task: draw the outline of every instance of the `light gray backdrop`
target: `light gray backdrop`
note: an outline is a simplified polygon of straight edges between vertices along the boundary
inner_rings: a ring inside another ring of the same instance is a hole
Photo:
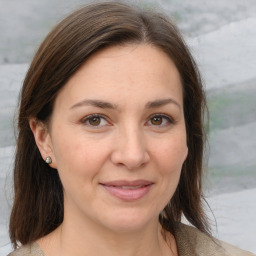
[[[256,0],[212,0],[163,0],[145,1],[132,1],[146,7],[151,6],[159,7],[174,18],[182,31],[201,69],[209,102],[210,118],[210,131],[209,135],[210,153],[208,177],[205,183],[205,188],[211,199],[220,197],[224,200],[228,200],[223,193],[242,192],[239,194],[233,193],[231,197],[240,196],[243,191],[250,188],[251,193],[243,194],[246,198],[250,197],[248,204],[255,202],[256,174],[256,46]],[[0,0],[0,205],[0,254],[10,250],[7,233],[8,219],[12,195],[11,174],[15,141],[13,123],[15,123],[15,114],[18,94],[28,66],[37,47],[55,23],[71,11],[82,5],[88,1],[48,0],[39,1],[27,0]],[[256,251],[256,247],[251,244],[241,244],[237,245]],[[238,232],[240,236],[247,236],[248,232],[241,227],[240,231],[236,230],[231,232]],[[239,205],[244,199],[233,203]],[[236,215],[241,215],[242,211],[238,211]],[[255,208],[251,210],[255,216]],[[252,229],[251,234],[256,235]],[[248,223],[248,229],[252,226]],[[255,226],[255,221],[251,220]]]

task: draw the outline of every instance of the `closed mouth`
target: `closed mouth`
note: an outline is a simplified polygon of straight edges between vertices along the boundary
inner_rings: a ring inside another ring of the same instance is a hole
[[[109,194],[115,197],[124,201],[129,202],[138,200],[142,198],[149,192],[151,188],[154,183],[149,181],[144,180],[128,181],[122,181],[118,180],[120,181],[113,181],[104,183],[100,183],[105,189]]]
[[[101,185],[108,186],[117,187],[125,189],[135,189],[150,185],[154,184],[153,183],[153,182],[146,180],[136,180],[132,181],[124,180],[115,180],[117,181],[112,181],[108,182],[100,183]]]
[[[150,185],[141,186],[140,185],[136,186],[111,186],[114,187],[122,189],[133,190],[148,186]]]

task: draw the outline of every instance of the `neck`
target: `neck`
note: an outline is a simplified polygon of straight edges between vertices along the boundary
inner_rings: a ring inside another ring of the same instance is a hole
[[[43,239],[38,241],[39,245],[47,256],[58,255],[66,256],[67,255],[82,256],[86,255],[123,256],[135,256],[139,255],[148,256],[153,256],[178,255],[174,237],[169,232],[165,239],[163,236],[163,231],[161,226],[157,219],[153,223],[153,221],[147,226],[137,230],[117,232],[99,227],[93,223],[85,223],[81,224],[81,222],[72,220],[65,219],[62,225]]]

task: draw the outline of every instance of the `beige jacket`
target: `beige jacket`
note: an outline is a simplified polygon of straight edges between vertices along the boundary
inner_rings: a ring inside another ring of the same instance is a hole
[[[178,229],[176,230],[175,235],[176,240],[178,248],[179,256],[251,256],[255,255],[249,252],[240,249],[236,247],[216,239],[211,238],[197,229],[193,227],[184,224],[180,224]]]
[[[209,237],[195,228],[184,224],[180,224],[174,234],[177,242],[179,256],[251,256],[255,255],[249,252],[241,250],[238,248],[223,242],[216,239],[213,239]],[[32,244],[24,246],[9,254],[8,256],[45,256],[43,252],[36,243],[32,243]]]

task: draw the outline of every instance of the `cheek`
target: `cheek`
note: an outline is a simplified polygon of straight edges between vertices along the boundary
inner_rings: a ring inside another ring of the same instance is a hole
[[[159,172],[162,179],[162,183],[163,185],[162,189],[166,192],[166,198],[167,202],[169,201],[175,191],[179,181],[182,167],[187,155],[187,148],[186,141],[182,138],[177,137],[171,140],[167,140],[162,144],[161,151],[158,151],[158,157],[157,164],[158,164],[157,168]]]
[[[88,198],[85,200],[90,200],[92,197],[90,188],[97,184],[97,176],[100,172],[102,164],[101,160],[97,156],[101,153],[94,147],[88,146],[87,141],[73,139],[72,141],[66,139],[56,142],[55,146],[56,163],[58,171],[65,193],[65,199],[69,201],[76,202],[77,204],[81,204],[80,200],[83,198]]]
[[[175,137],[169,140],[167,138],[161,145],[161,146],[157,148],[159,149],[156,153],[158,156],[158,163],[162,166],[164,171],[171,174],[173,172],[179,172],[187,156],[188,149],[187,148],[186,141],[185,137]]]
[[[53,145],[56,162],[57,169],[62,173],[69,173],[73,176],[93,175],[94,172],[98,169],[102,159],[104,158],[104,152],[102,152],[105,147],[99,143],[96,142],[84,136],[83,132],[76,131],[64,129],[60,129],[55,132],[54,137]],[[101,158],[98,156],[102,156]]]
[[[159,188],[158,194],[162,195],[155,201],[155,207],[157,208],[157,212],[161,211],[168,203],[174,194],[179,182],[181,171],[182,166],[187,154],[187,148],[186,144],[185,139],[177,137],[172,137],[171,139],[167,138],[161,142],[158,146],[156,150],[153,154],[155,156],[154,161],[156,165],[154,167],[158,174],[158,180]]]

